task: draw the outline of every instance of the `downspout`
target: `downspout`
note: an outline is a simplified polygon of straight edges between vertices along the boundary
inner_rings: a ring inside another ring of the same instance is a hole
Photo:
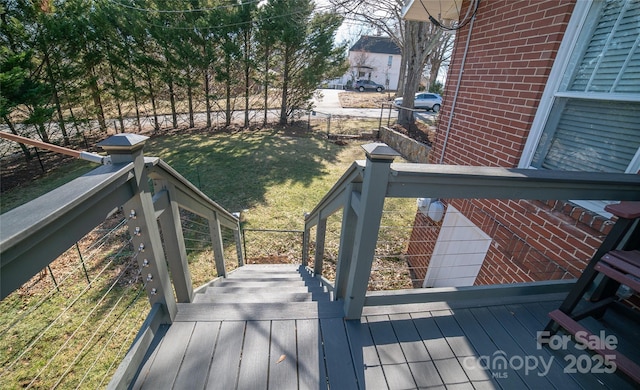
[[[446,129],[440,158],[438,164],[442,164],[444,159],[445,152],[449,136],[455,109],[459,92],[461,81],[464,71],[464,66],[466,61],[466,57],[468,52],[473,26],[475,18],[475,12],[470,22],[469,29],[461,64],[456,87],[454,94],[453,99],[452,105]]]

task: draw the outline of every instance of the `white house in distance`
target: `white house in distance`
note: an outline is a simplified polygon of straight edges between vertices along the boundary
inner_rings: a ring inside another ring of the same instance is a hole
[[[349,87],[354,82],[359,79],[364,79],[371,80],[379,84],[384,85],[387,90],[396,90],[398,86],[401,57],[401,52],[397,44],[393,42],[391,38],[382,36],[363,36],[350,48],[348,57],[350,65],[350,70],[338,80],[331,80],[330,85]]]

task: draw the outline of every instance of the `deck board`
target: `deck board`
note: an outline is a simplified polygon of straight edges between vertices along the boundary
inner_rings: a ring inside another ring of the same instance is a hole
[[[272,321],[271,339],[269,369],[269,388],[275,388],[285,390],[298,388],[297,367],[296,335],[295,320],[280,320],[278,321]]]
[[[599,373],[565,374],[567,355],[581,356],[585,353],[570,343],[566,350],[537,349],[536,335],[548,323],[547,313],[560,305],[562,299],[554,295],[523,296],[521,302],[515,297],[488,300],[484,307],[477,301],[465,301],[366,307],[360,320],[344,320],[341,302],[329,302],[327,293],[296,266],[272,267],[261,265],[233,272],[234,282],[211,285],[197,295],[227,295],[222,300],[231,303],[180,303],[175,321],[147,354],[131,388],[216,389],[417,389],[513,389],[528,388],[589,389],[601,387],[623,390],[635,388],[624,376]],[[526,375],[523,368],[491,366],[497,356],[553,360],[550,371],[541,376],[541,366]],[[291,289],[312,294],[312,302],[300,302]],[[238,290],[253,295],[257,302],[241,302],[245,296],[227,293]],[[291,287],[274,288],[271,276]],[[588,320],[589,326],[604,326],[599,321]],[[620,322],[617,316],[608,316],[607,321]],[[293,284],[294,274],[304,276]],[[636,329],[622,330],[633,336]],[[637,344],[623,346],[632,351]],[[289,301],[277,301],[277,296]]]
[[[502,324],[492,313],[488,308],[472,308],[471,311],[481,324],[485,331],[489,330],[505,336],[508,336],[510,330],[506,324]],[[528,350],[523,349],[514,338],[510,337],[498,337],[493,339],[499,351],[504,352],[504,355],[507,360],[518,357],[523,359],[535,352],[533,348]],[[525,382],[530,386],[537,388],[544,388],[546,389],[554,387],[546,377],[536,375],[535,371],[528,374],[525,370],[515,369],[515,373]],[[531,338],[528,343],[535,348],[535,339]],[[509,363],[510,368],[515,366]]]
[[[207,376],[218,333],[220,322],[200,322],[195,324],[187,349],[175,382],[174,387],[178,389],[183,388],[204,388],[206,384]]]
[[[391,324],[398,339],[399,345],[404,355],[407,362],[412,362],[427,361],[431,359],[424,344],[413,323],[409,314],[395,314],[390,316]]]
[[[271,329],[271,325],[270,321],[247,321],[246,326],[245,337],[240,368],[239,379],[237,388],[241,390],[253,390],[266,389],[269,369],[269,352]]]
[[[245,326],[245,321],[224,321],[221,325],[207,382],[207,389],[232,389],[236,388]]]
[[[352,359],[348,358],[351,354],[344,325],[343,318],[329,318],[320,320],[324,350],[326,361],[329,388],[334,389],[354,389],[358,388],[354,367],[352,365]]]
[[[296,320],[298,351],[298,366],[299,388],[304,390],[327,389],[324,361],[321,346],[319,324],[319,320]]]
[[[183,357],[185,353],[195,325],[194,323],[183,323],[176,326],[171,326],[164,338],[162,343],[159,348],[158,353],[144,383],[141,387],[143,389],[156,389],[174,383],[180,366],[172,357],[173,352]]]
[[[472,365],[472,359],[466,360],[467,364],[475,370],[482,370],[481,366],[477,360],[483,356],[490,356],[494,353],[499,350],[493,339],[478,322],[469,309],[457,309],[454,311],[456,320],[471,344],[477,352],[475,365]],[[508,389],[513,388],[526,388],[526,384],[520,378],[513,369],[506,369],[503,376],[498,378],[501,387]],[[501,375],[503,373],[493,372],[490,370],[489,375],[492,377]]]

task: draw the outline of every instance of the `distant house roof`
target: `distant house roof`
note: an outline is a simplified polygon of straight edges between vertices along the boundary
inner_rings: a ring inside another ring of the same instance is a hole
[[[401,54],[400,48],[389,37],[375,36],[363,36],[351,47],[350,51],[360,51],[372,53],[393,54]]]

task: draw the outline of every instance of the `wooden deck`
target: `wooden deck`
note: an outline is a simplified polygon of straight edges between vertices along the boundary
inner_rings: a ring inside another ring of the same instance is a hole
[[[575,343],[569,342],[566,349],[539,348],[536,337],[548,321],[547,313],[558,307],[563,297],[556,293],[518,299],[486,301],[482,304],[458,302],[366,307],[360,321],[343,321],[341,303],[331,301],[318,282],[302,268],[284,265],[270,266],[249,265],[231,273],[227,279],[215,283],[197,295],[194,303],[179,305],[176,321],[163,329],[163,336],[141,366],[131,388],[164,389],[426,389],[591,389],[600,388],[631,389],[635,387],[622,375],[606,373],[587,352],[576,349]],[[619,334],[637,342],[633,345],[619,345],[637,358],[640,336],[638,329],[622,327]],[[618,323],[615,312],[608,313],[610,324]],[[593,320],[588,325],[597,330],[603,323]],[[576,372],[570,373],[572,359],[577,361]]]

